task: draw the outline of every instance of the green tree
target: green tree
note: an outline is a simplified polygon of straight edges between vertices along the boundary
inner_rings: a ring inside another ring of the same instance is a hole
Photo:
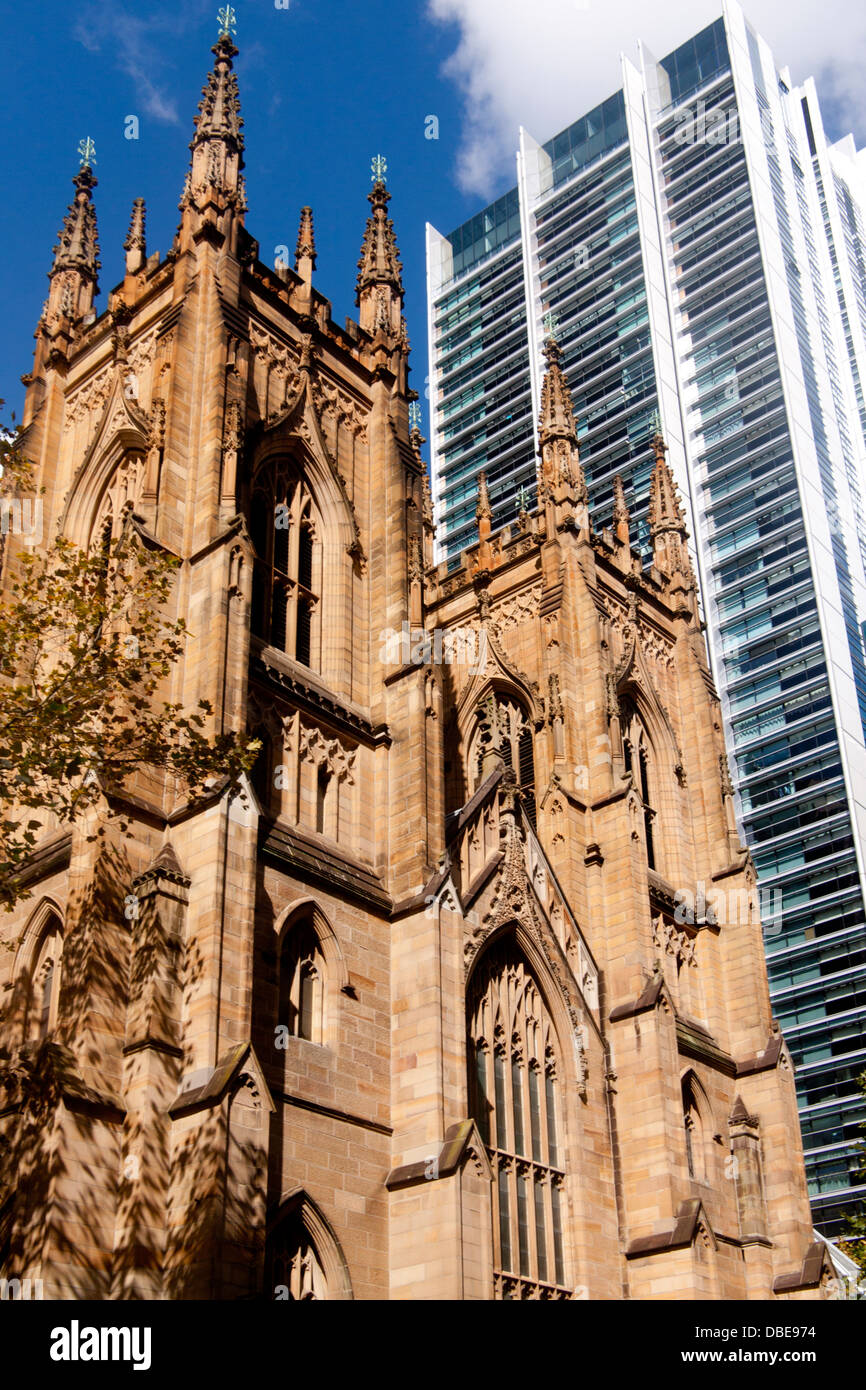
[[[8,911],[25,895],[17,878],[50,815],[70,824],[103,795],[118,791],[142,766],[163,770],[193,799],[217,784],[232,784],[253,765],[260,743],[235,733],[208,734],[209,704],[204,700],[192,712],[158,697],[189,635],[183,621],[165,617],[178,561],[144,540],[128,518],[117,538],[88,552],[62,536],[12,555],[0,601],[0,902]],[[9,499],[32,491],[32,476],[15,432],[0,429],[0,546],[7,541],[10,517]],[[118,815],[119,829],[128,830],[127,822]]]

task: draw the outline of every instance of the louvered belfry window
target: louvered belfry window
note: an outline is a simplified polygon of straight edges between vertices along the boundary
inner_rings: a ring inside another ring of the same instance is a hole
[[[653,804],[653,761],[651,748],[644,725],[632,700],[625,696],[621,701],[624,769],[632,774],[643,808],[644,833],[648,867],[654,870],[658,868],[656,850],[656,810]]]
[[[319,603],[320,551],[313,498],[305,481],[288,463],[280,461],[262,475],[253,494],[251,513],[251,536],[256,554],[253,589],[253,632],[307,667],[314,664],[314,624]]]
[[[536,824],[535,780],[534,769],[533,733],[530,720],[521,702],[515,698],[502,693],[496,693],[494,701],[498,724],[499,752],[506,767],[514,771],[520,791],[522,802],[533,828]],[[484,752],[482,741],[476,737],[475,758],[475,781],[477,786],[481,779],[481,762]],[[486,718],[490,718],[489,703],[485,708]]]
[[[564,1149],[558,1137],[561,1123],[556,1039],[552,1023],[530,969],[512,937],[494,945],[481,960],[472,978],[468,1008],[470,1088],[473,1112],[493,1169],[495,1298],[512,1300],[568,1298],[563,1231],[565,1203]]]

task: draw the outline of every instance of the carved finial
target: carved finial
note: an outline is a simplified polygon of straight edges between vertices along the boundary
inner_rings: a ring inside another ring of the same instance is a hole
[[[721,790],[723,797],[733,797],[734,791],[727,753],[723,751],[719,756],[719,763]]]
[[[124,249],[126,253],[126,273],[131,276],[141,271],[146,261],[146,249],[145,226],[146,211],[144,198],[139,197],[134,200],[128,234],[124,242]]]
[[[403,331],[402,305],[403,299],[402,269],[393,223],[388,213],[389,194],[384,181],[385,160],[377,155],[371,166],[374,172],[374,185],[368,196],[373,211],[366,223],[358,266],[356,286],[356,302],[361,309],[360,326],[372,334],[380,330],[399,341]]]
[[[618,473],[613,480],[613,491],[614,499],[613,514],[614,532],[618,543],[625,546],[630,546],[630,534],[629,530],[630,514],[626,502],[623,481]]]
[[[542,405],[540,419],[541,442],[555,438],[564,438],[577,449],[577,432],[571,397],[561,368],[562,356],[561,349],[555,337],[548,337],[543,350],[547,365],[542,390]]]
[[[218,11],[217,18],[220,26],[219,33],[219,37],[228,36],[236,32],[236,13],[233,7],[229,5],[225,5]]]
[[[485,471],[481,471],[478,480],[478,497],[476,509],[476,518],[480,523],[484,520],[490,521],[492,514]]]
[[[98,292],[99,250],[96,216],[92,195],[97,183],[89,163],[82,163],[73,181],[76,192],[59,233],[57,245],[53,248],[54,260],[49,276],[52,283],[46,313],[46,320],[62,315],[75,321],[90,309]]]
[[[385,184],[387,181],[387,162],[384,156],[377,154],[371,161],[371,180],[374,184],[379,183]]]
[[[410,442],[417,455],[420,455],[420,451],[425,439],[421,432],[421,427],[422,413],[421,408],[417,401],[412,401],[409,405]]]
[[[422,479],[422,518],[424,525],[426,531],[432,534],[434,527],[433,506],[428,475],[425,470]]]
[[[478,477],[478,493],[476,509],[478,544],[476,563],[476,574],[489,571],[493,568],[494,550],[490,542],[492,526],[492,511],[487,484],[486,474],[483,470]]]
[[[312,209],[308,206],[301,208],[300,221],[295,256],[295,271],[305,280],[309,282],[316,265],[316,253]]]
[[[89,169],[97,162],[95,158],[95,142],[89,136],[79,141],[78,150],[80,158],[80,167]]]
[[[653,440],[655,460],[651,481],[649,512],[650,526],[653,537],[668,531],[676,531],[685,537],[686,533],[683,510],[672,474],[665,457],[667,447],[662,437],[658,435]]]
[[[650,486],[649,520],[654,549],[654,561],[658,569],[670,576],[678,572],[689,586],[694,586],[695,581],[687,546],[688,535],[682,506],[672,472],[666,458],[667,446],[662,435],[656,432],[652,442],[655,461]]]
[[[219,11],[220,35],[212,50],[216,61],[204,87],[194,122],[195,130],[190,146],[191,164],[180,205],[182,210],[193,208],[203,220],[220,225],[227,209],[242,218],[246,210],[246,199],[242,175],[244,142],[237,78],[233,70],[233,60],[239,51],[230,37],[235,28],[235,12],[230,5]]]
[[[562,368],[562,350],[555,337],[549,336],[542,350],[547,364],[543,383],[539,431],[542,459],[540,498],[542,505],[546,505],[545,499],[555,501],[561,512],[559,520],[565,525],[574,514],[575,504],[581,508],[580,530],[589,530],[589,520],[587,507],[588,497],[584,473],[580,461],[576,425],[571,397]]]

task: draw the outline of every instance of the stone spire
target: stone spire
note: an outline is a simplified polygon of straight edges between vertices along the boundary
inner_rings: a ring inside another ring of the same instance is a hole
[[[401,276],[402,270],[393,223],[386,210],[391,196],[386,188],[384,176],[387,165],[380,155],[372,161],[374,183],[368,198],[372,207],[372,215],[367,219],[358,266],[359,273],[356,284],[356,302],[360,309],[360,326],[372,335],[382,332],[395,339],[399,339],[402,331],[403,286]]]
[[[622,477],[618,474],[614,476],[613,485],[614,504],[612,517],[614,525],[614,533],[618,543],[627,547],[630,546],[630,533],[629,529],[630,515],[626,502]]]
[[[144,267],[146,259],[145,219],[146,215],[144,198],[139,197],[134,200],[129,230],[124,243],[124,249],[126,253],[126,274],[130,276],[138,274]]]
[[[481,471],[478,480],[478,498],[476,508],[476,519],[478,523],[479,538],[489,537],[491,529],[492,511],[489,496],[485,471]]]
[[[576,425],[570,393],[561,368],[562,354],[558,341],[551,333],[546,340],[543,353],[547,363],[542,390],[542,406],[540,420],[541,440],[542,444],[549,440],[562,438],[577,444]]]
[[[191,160],[180,205],[183,214],[182,229],[195,234],[207,223],[225,237],[231,237],[246,212],[245,188],[242,174],[244,142],[237,79],[233,69],[233,60],[238,51],[225,25],[212,51],[216,60],[205,85],[194,122],[195,132],[190,144]]]
[[[588,538],[590,531],[586,482],[580,461],[576,426],[571,396],[561,366],[562,356],[561,349],[554,335],[551,320],[548,337],[543,350],[547,365],[543,382],[539,431],[541,466],[539,500],[547,518],[549,539],[558,530],[575,528]]]
[[[312,278],[312,273],[316,265],[316,256],[312,209],[308,205],[301,209],[300,222],[295,254],[295,272],[309,284]]]
[[[88,137],[79,142],[80,168],[72,181],[76,193],[64,218],[53,253],[53,265],[48,273],[49,291],[35,333],[36,343],[32,370],[20,378],[27,389],[23,415],[23,426],[28,427],[44,400],[49,376],[68,357],[76,336],[92,317],[100,266],[96,215],[92,194],[98,182],[92,170],[95,148],[92,140]]]
[[[478,477],[478,495],[476,509],[476,515],[478,538],[478,547],[476,567],[476,573],[488,571],[493,567],[494,551],[490,541],[492,526],[492,512],[485,471],[481,471]]]
[[[91,308],[98,290],[98,273],[100,266],[96,214],[92,194],[97,182],[89,163],[84,163],[73,180],[75,197],[65,217],[54,251],[54,261],[49,276],[51,286],[44,320],[51,326],[62,318],[75,322]]]
[[[649,519],[656,567],[670,578],[680,576],[686,587],[693,587],[695,581],[687,546],[688,535],[683,510],[672,474],[665,456],[668,450],[658,422],[651,441],[655,460],[650,486]]]

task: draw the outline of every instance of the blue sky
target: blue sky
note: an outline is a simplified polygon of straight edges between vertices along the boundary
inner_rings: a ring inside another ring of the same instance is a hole
[[[385,154],[406,287],[414,385],[426,410],[425,220],[447,232],[514,182],[514,150],[520,122],[543,141],[620,86],[619,52],[635,57],[638,37],[661,56],[719,15],[722,0],[659,0],[649,13],[641,0],[295,0],[284,9],[272,0],[237,0],[237,67],[245,124],[249,227],[270,264],[280,244],[294,250],[300,206],[313,206],[318,250],[316,284],[332,301],[337,321],[354,312],[354,284],[374,154]],[[146,198],[148,251],[166,253],[174,236],[193,120],[218,31],[216,13],[222,0],[79,0],[75,7],[44,0],[6,8],[3,31],[7,79],[0,94],[0,136],[6,156],[7,190],[0,242],[0,295],[5,323],[0,348],[0,395],[18,412],[24,396],[19,377],[31,367],[34,330],[45,295],[53,245],[71,194],[78,139],[88,135],[96,142],[97,208],[102,258],[100,309],[123,274],[123,249],[133,198]],[[813,73],[836,137],[852,127],[862,145],[866,131],[862,75],[866,53],[866,7],[833,0],[748,0],[747,13],[798,82]],[[125,117],[139,116],[139,140],[124,139]],[[425,139],[426,117],[437,116],[439,139]]]
[[[294,0],[288,10],[277,9],[271,0],[238,2],[237,68],[245,127],[248,228],[260,243],[262,258],[273,263],[275,246],[286,242],[293,256],[301,205],[313,206],[318,254],[315,284],[332,300],[337,321],[355,312],[354,285],[370,186],[370,158],[379,151],[387,157],[393,212],[404,266],[414,385],[423,397],[426,356],[424,220],[448,229],[478,208],[479,197],[458,191],[451,174],[459,118],[459,94],[440,70],[453,42],[448,26],[427,21],[419,4]],[[78,139],[89,134],[96,143],[96,202],[101,250],[100,309],[123,273],[123,244],[134,196],[146,198],[148,251],[167,252],[174,235],[194,116],[218,31],[217,0],[145,5],[81,4],[76,10],[52,4],[8,9],[3,38],[12,79],[3,96],[2,139],[7,155],[7,192],[0,261],[0,295],[5,319],[0,356],[0,395],[18,411],[24,396],[19,377],[32,363],[32,335],[46,294],[51,252],[72,188]],[[139,115],[140,139],[124,138],[124,117]],[[439,117],[439,140],[425,139],[425,116]]]

